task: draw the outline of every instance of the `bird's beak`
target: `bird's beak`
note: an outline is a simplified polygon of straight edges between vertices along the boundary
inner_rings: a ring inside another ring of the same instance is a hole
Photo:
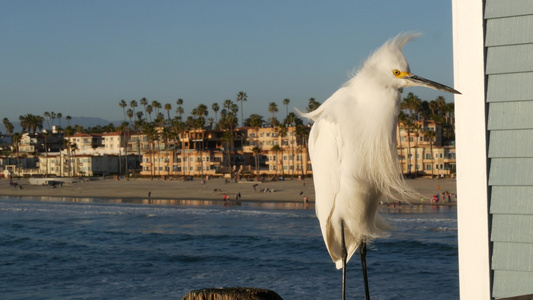
[[[406,73],[408,74],[402,78],[406,80],[407,80],[411,86],[421,86],[426,87],[437,90],[444,91],[456,94],[461,94],[460,92],[452,88],[436,82],[408,73]]]

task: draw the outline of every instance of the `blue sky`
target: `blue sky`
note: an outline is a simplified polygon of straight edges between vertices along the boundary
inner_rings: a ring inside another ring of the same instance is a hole
[[[235,101],[239,90],[247,93],[249,100],[243,104],[245,117],[255,112],[269,118],[268,107],[269,102],[278,102],[280,118],[284,116],[285,109],[281,102],[286,98],[291,100],[291,107],[305,108],[309,98],[313,97],[321,103],[346,81],[353,69],[357,69],[369,54],[389,38],[406,31],[417,31],[424,35],[404,46],[404,52],[413,73],[453,87],[451,1],[315,1],[311,0],[255,1],[251,0],[203,1],[199,0],[181,1],[54,1],[0,1],[0,36],[2,40],[0,51],[0,119],[6,117],[13,122],[25,113],[42,114],[46,111],[73,116],[100,117],[110,121],[123,119],[123,115],[118,103],[121,99],[138,101],[143,97],[163,103],[171,103],[174,112],[177,98],[183,98],[186,114],[200,104],[222,103],[226,98]],[[408,89],[428,101],[442,95],[450,102],[453,95],[421,88]]]

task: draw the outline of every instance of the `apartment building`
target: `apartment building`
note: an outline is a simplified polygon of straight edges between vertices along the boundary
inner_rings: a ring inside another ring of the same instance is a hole
[[[91,155],[87,154],[69,155],[62,153],[51,153],[46,155],[39,157],[39,161],[38,166],[40,174],[54,175],[59,177],[82,176],[98,176],[116,174],[120,171],[125,172],[126,161],[126,157],[124,156],[106,154],[100,155]],[[128,156],[128,164],[132,166],[135,165],[136,158],[132,156]]]

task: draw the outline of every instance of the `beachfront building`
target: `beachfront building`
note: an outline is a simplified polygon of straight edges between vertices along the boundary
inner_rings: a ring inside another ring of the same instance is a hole
[[[145,134],[135,132],[131,132],[129,133],[128,134],[128,143],[127,150],[129,154],[136,154],[140,156],[151,149],[151,145],[150,144],[148,138]]]
[[[463,0],[452,0],[454,31],[453,35],[455,86],[463,95],[455,95],[456,121],[458,216],[458,230],[460,299],[533,299],[533,208],[531,197],[533,190],[533,96],[531,85],[533,78],[533,1]]]
[[[20,141],[18,145],[18,153],[36,153],[48,151],[49,152],[55,152],[61,150],[61,135],[56,133],[57,134],[42,134],[44,133],[34,134],[24,133],[21,137]]]
[[[142,170],[140,175],[147,176],[173,177],[184,176],[209,176],[220,175],[224,170],[223,161],[224,163],[224,155],[223,151],[217,149],[211,150],[198,151],[191,149],[186,149],[178,151],[171,150],[161,151],[150,151],[144,153],[141,165]]]
[[[305,127],[299,132],[295,126],[290,126],[283,128],[275,127],[253,128],[248,128],[247,137],[247,141],[243,147],[243,153],[254,153],[254,148],[256,149],[255,153],[259,158],[259,165],[263,166],[259,171],[260,174],[271,175],[278,175],[303,176],[312,174],[310,161],[308,153],[307,144],[308,133],[311,128]]]
[[[67,140],[70,145],[76,145],[77,151],[84,153],[90,153],[98,148],[102,148],[103,144],[103,138],[102,134],[93,134],[81,133],[77,133],[70,136],[66,136],[64,140]]]
[[[26,144],[21,143],[21,147],[32,145],[31,151],[47,162],[40,164],[54,170],[53,174],[73,175],[74,171],[71,163],[63,162],[64,168],[55,165],[47,157],[63,157],[67,159],[81,155],[90,156],[116,155],[123,164],[112,164],[113,170],[102,170],[107,174],[121,174],[132,173],[148,176],[155,174],[163,176],[174,176],[179,174],[189,176],[201,176],[205,174],[220,176],[247,176],[251,175],[272,176],[305,176],[312,175],[312,167],[308,153],[307,142],[310,126],[290,126],[286,127],[246,127],[236,128],[232,134],[223,130],[208,130],[200,128],[185,130],[174,135],[160,127],[155,129],[156,135],[152,136],[136,132],[116,132],[101,134],[78,133],[65,137],[66,143],[62,143],[61,150],[47,147],[45,152],[44,140],[38,140],[35,136],[33,142],[28,136]],[[442,139],[442,128],[437,122],[430,121],[418,121],[418,130],[406,130],[402,125],[398,126],[398,154],[402,172],[408,176],[455,176],[455,148],[451,145],[445,145]],[[38,171],[29,169],[22,172],[29,175],[36,173],[45,174],[45,169],[39,167]],[[436,134],[431,140],[423,133],[428,130],[433,130]],[[101,172],[89,171],[88,167],[83,172],[87,174],[100,174]],[[127,166],[123,157],[129,156]],[[42,151],[34,151],[38,146]]]
[[[63,153],[59,153],[55,152],[40,156],[38,166],[40,175],[47,176],[69,177],[74,176],[91,176],[114,175],[125,172],[125,156],[111,155],[107,154],[99,155],[77,154],[72,154],[69,156]],[[136,161],[135,156],[129,156],[128,161],[129,165],[134,165]]]
[[[419,176],[428,177],[454,177],[456,172],[455,153],[455,148],[452,144],[446,145],[443,140],[443,128],[440,124],[432,120],[414,120],[410,129],[400,121],[397,126],[397,147],[400,166],[404,175],[415,177]],[[429,131],[434,132],[433,136],[426,133]]]
[[[128,138],[126,135],[125,131],[119,131],[121,132],[116,132],[106,133],[102,135],[102,145],[105,149],[107,153],[112,153],[121,154],[125,153],[125,148],[127,147],[128,143]]]

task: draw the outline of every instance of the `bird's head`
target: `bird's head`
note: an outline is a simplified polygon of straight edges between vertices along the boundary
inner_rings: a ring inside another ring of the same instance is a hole
[[[409,65],[405,59],[401,51],[404,45],[413,38],[419,35],[414,33],[403,33],[388,41],[374,52],[367,60],[364,64],[361,72],[379,81],[383,84],[390,87],[399,89],[399,88],[419,86],[431,88],[437,90],[444,91],[456,94],[462,94],[454,89],[444,85],[424,78],[413,74],[410,71]]]

